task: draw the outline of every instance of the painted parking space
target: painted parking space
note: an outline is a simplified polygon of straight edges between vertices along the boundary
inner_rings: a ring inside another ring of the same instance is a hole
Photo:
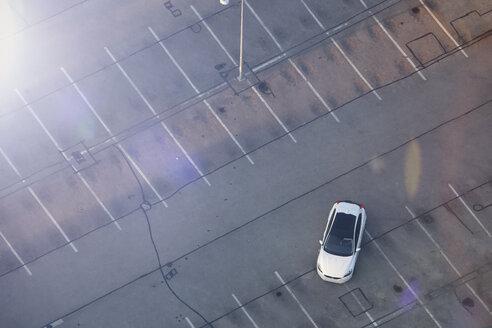
[[[69,169],[60,172],[41,182],[36,183],[31,186],[34,191],[42,202],[49,210],[51,214],[55,217],[62,228],[71,239],[77,238],[90,231],[110,222],[110,220],[86,187],[73,171]],[[77,197],[73,197],[73,193],[77,193]]]
[[[271,94],[264,98],[276,112],[287,127],[291,130],[320,115],[327,112],[326,110],[315,94],[312,93],[308,86],[302,78],[288,62],[283,62],[277,66],[277,70],[269,70],[258,74],[259,78],[267,83],[268,88]]]
[[[200,177],[183,154],[159,123],[120,143],[126,149],[128,153],[145,173],[148,178],[161,195],[170,195],[187,183]]]
[[[104,141],[107,137],[107,133],[89,109],[77,92],[73,87],[67,87],[62,89],[58,92],[50,95],[36,102],[32,107],[46,128],[57,142],[62,149],[68,148],[82,141],[89,145],[95,144]]]
[[[113,216],[118,218],[139,207],[143,201],[139,184],[131,168],[124,155],[117,147],[113,146],[105,150],[94,154],[97,164],[86,168],[82,173],[97,194]],[[144,192],[149,201],[156,201],[154,194],[147,184],[141,181]]]
[[[27,176],[45,167],[63,160],[63,157],[46,135],[43,130],[28,110],[25,108],[5,117],[0,120],[0,146],[4,152],[22,176]],[[36,147],[31,146],[35,143]]]
[[[203,172],[207,173],[228,162],[241,156],[242,154],[240,150],[231,140],[223,130],[221,126],[203,103],[199,103],[180,113],[167,119],[166,122],[173,133],[194,159]]]
[[[131,126],[152,116],[152,114],[145,106],[141,99],[116,66],[112,65],[105,69],[78,82],[78,86],[103,121],[109,128],[114,135],[127,129]],[[114,115],[115,111],[119,115]]]
[[[258,96],[250,89],[243,92],[237,97],[232,90],[229,89],[207,100],[223,121],[233,132],[246,151],[251,151],[280,136],[285,133],[265,107]]]
[[[372,19],[367,19],[356,25],[360,28],[352,27],[340,33],[335,37],[338,41],[341,47],[371,84],[374,88],[382,86],[414,72],[412,67],[398,50],[380,27]]]
[[[324,98],[331,108],[336,108],[370,91],[370,90],[357,75],[357,73],[353,70],[340,52],[330,40],[327,40],[317,47],[293,59],[316,89],[320,90],[320,94]]]
[[[144,96],[151,104],[157,112],[162,112],[190,98],[195,95],[194,91],[162,49],[158,43],[150,47],[123,59],[120,63],[123,68],[127,73]]]
[[[223,83],[223,79],[220,75],[218,69],[228,62],[228,59],[214,39],[201,22],[191,26],[185,30],[163,41],[164,44],[195,85],[198,90],[202,92],[214,87],[219,84]],[[189,48],[191,43],[194,48]]]
[[[41,207],[27,190],[23,190],[0,200],[2,209],[2,220],[0,224],[1,231],[24,261],[30,261],[53,249],[62,246],[66,242],[63,237],[52,223]]]
[[[403,4],[399,3],[385,11],[385,18],[379,20],[396,40],[412,58],[419,66],[424,66],[434,59],[444,55],[457,47],[444,31],[443,31],[425,8],[418,0]]]
[[[294,46],[308,38],[314,36],[318,31],[316,24],[311,18],[308,13],[303,10],[303,5],[297,1],[293,1],[286,3],[280,0],[277,0],[266,3],[262,2],[262,1],[250,0],[248,8],[252,8],[262,20],[265,16],[269,18],[264,20],[264,23],[271,32],[277,41],[284,49],[288,49]],[[275,11],[280,5],[282,8],[283,16],[275,15]]]

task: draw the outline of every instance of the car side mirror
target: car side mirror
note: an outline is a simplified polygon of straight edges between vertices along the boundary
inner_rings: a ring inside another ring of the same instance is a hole
[[[362,249],[360,247],[356,249],[356,252],[358,252]]]
[[[319,240],[319,244],[322,245],[323,245],[323,244],[322,240]]]

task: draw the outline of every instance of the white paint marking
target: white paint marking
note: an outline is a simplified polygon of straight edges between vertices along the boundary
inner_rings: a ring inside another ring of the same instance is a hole
[[[50,219],[65,239],[70,245],[75,252],[79,252],[76,248],[59,225],[52,215],[48,210],[30,187],[28,189]],[[44,131],[55,145],[57,149],[61,149],[56,142],[56,141],[46,128],[42,122],[23,96],[18,89],[13,89],[26,106],[35,119],[40,125]],[[20,171],[14,170],[18,173]],[[10,164],[13,164],[10,162],[9,160]]]
[[[231,138],[253,166],[254,163],[253,161],[250,157],[239,143],[235,137],[215,112],[210,105],[207,100],[203,100],[204,103],[208,108],[212,114],[214,116]]]
[[[461,277],[461,274],[451,261],[447,255],[446,255],[441,247],[428,231],[423,225],[420,221],[420,219],[415,220],[419,226],[439,251],[443,257],[453,270],[458,276],[459,277]],[[465,284],[466,286],[470,291],[479,301],[489,314],[490,315],[492,316],[492,313],[490,309],[487,305],[479,296],[476,292],[467,281]],[[416,217],[414,213],[410,210],[408,206],[404,206],[410,214],[413,219],[417,218]]]
[[[350,65],[364,82],[369,89],[372,90],[373,94],[380,100],[382,100],[382,99],[367,80],[361,73],[357,67],[356,67],[336,41],[331,37],[331,40]],[[306,9],[321,28],[322,30],[326,29],[324,25],[322,24],[314,13],[308,6],[305,2],[304,0],[300,0],[305,7]],[[326,35],[329,35],[329,32],[326,32]]]
[[[35,119],[42,128],[47,135],[58,150],[60,150],[61,149],[54,138],[50,133],[38,116],[17,88],[14,90],[19,97],[25,105],[29,111],[34,117]]]
[[[55,327],[60,325],[64,322],[63,319],[59,319],[55,321],[50,324],[51,327]]]
[[[362,74],[359,70],[353,63],[336,41],[332,38],[330,38],[331,40],[350,65],[354,70],[357,74],[363,81],[370,90],[372,90],[372,93],[381,101],[382,99],[378,93],[377,92],[368,81]]]
[[[237,66],[237,63],[231,55],[226,49],[225,47],[206,22],[194,7],[193,5],[190,5],[191,9],[193,10],[196,15],[201,21],[218,44],[228,57],[233,64],[235,65],[233,66]]]
[[[284,130],[287,133],[294,143],[298,142],[296,140],[291,133],[284,124],[279,118],[266,101],[260,94],[255,86],[252,87],[254,88],[252,88],[256,95],[257,95],[268,110],[278,123]]]
[[[207,100],[203,100],[203,102],[207,107],[233,141],[236,145],[246,157],[251,164],[255,164],[253,161],[227,127],[218,116],[215,112],[210,105]],[[160,40],[159,43],[168,56],[172,61],[190,85],[198,95],[199,91],[192,82],[188,76],[181,67],[165,46]],[[158,41],[159,39],[155,32],[149,27],[148,28],[149,30]]]
[[[255,17],[263,28],[274,42],[278,48],[282,51],[284,51],[283,47],[280,44],[273,35],[270,31],[266,26],[263,21],[257,14],[253,8],[251,7],[248,1],[244,0],[245,4]]]
[[[421,0],[419,0],[426,10],[431,16],[443,31],[453,42],[466,58],[470,57],[467,54],[458,43],[452,36],[445,28],[442,24],[437,18],[427,5]]]
[[[286,57],[286,54],[284,53],[282,54],[277,56],[260,65],[253,68],[252,69],[253,72],[256,72],[268,66],[276,63]]]
[[[399,45],[389,33],[386,29],[372,12],[371,10],[367,11],[371,14],[371,16],[386,35],[400,52],[403,56],[410,64],[423,80],[427,80],[425,76],[423,74],[416,66],[413,62]],[[364,1],[360,0],[362,4],[366,9],[368,8]]]
[[[144,102],[149,110],[159,119],[159,116],[153,107],[133,81],[120,64],[116,60],[115,58],[107,47],[104,48],[108,54],[114,62],[130,84]],[[173,140],[178,147],[185,156],[189,162],[195,169],[203,180],[207,183],[208,186],[212,186],[209,181],[195,163],[184,148],[164,122],[165,121],[160,121],[161,125],[168,134]]]
[[[188,317],[185,317],[186,322],[190,325],[191,328],[195,328],[195,327]]]
[[[18,89],[15,89],[16,92],[25,104],[31,113],[55,146],[60,152],[67,161],[70,159],[67,156],[62,150],[54,138],[50,133],[41,120],[34,111],[30,105],[28,105],[25,99],[21,94]],[[118,229],[121,230],[120,225],[116,222],[114,218],[103,204],[99,198],[89,185],[87,182],[79,172],[77,172],[77,176],[81,179],[84,184],[102,208],[108,214],[110,218],[115,224]],[[68,76],[65,70],[61,70],[67,75]]]
[[[451,184],[448,184],[448,185],[456,196],[472,216],[475,220],[486,233],[487,233],[488,237],[492,237],[491,233],[490,233],[478,218],[464,201],[462,198],[456,191]]]
[[[106,207],[98,196],[89,184],[81,174],[80,172],[77,172],[77,174],[86,187],[96,200],[100,206],[112,221],[121,232],[122,228],[121,227],[114,217]]]
[[[289,287],[282,278],[276,270],[274,273],[290,294],[296,302],[300,308],[312,324],[315,328],[318,328],[317,324],[314,321],[310,315],[294,294]]]
[[[255,328],[259,328],[257,324],[256,323],[243,306],[238,299],[233,293],[232,296],[243,312],[247,317],[253,325]]]
[[[78,86],[73,80],[63,67],[60,67],[61,70],[72,84],[81,97],[100,123],[105,129],[111,138],[117,145],[117,146],[123,153],[128,160],[133,166],[148,185],[161,202],[162,202],[167,209],[168,205],[167,204],[160,195],[147,178],[143,173],[139,167],[133,160],[122,146],[118,142],[114,136],[112,132],[99,115],[95,109],[89,101],[82,92]]]
[[[427,307],[409,284],[398,270],[385,253],[379,245],[376,240],[374,240],[370,234],[366,229],[365,231],[369,238],[374,244],[378,250],[390,266],[398,276],[403,282],[407,288],[419,303],[424,309],[425,311],[433,321],[437,327],[441,328],[442,327],[439,322],[435,319],[434,315],[431,313]]]
[[[364,312],[368,318],[372,323],[372,326],[377,327],[378,325],[376,321],[375,322],[373,318],[370,314],[369,311],[366,311]],[[352,294],[351,292],[351,294],[354,298],[361,308],[363,311],[364,309],[364,308],[361,302],[357,296],[356,294]],[[345,287],[348,292],[350,292],[351,291],[347,284],[344,284]]]
[[[312,91],[320,101],[323,105],[336,121],[338,123],[340,122],[338,118],[331,109],[318,92],[307,79],[306,77],[293,61],[289,58],[289,62],[292,66],[304,80]],[[261,19],[247,1],[245,0],[246,5],[253,14],[263,28],[281,51],[284,51],[282,47]]]
[[[56,227],[62,235],[64,238],[70,245],[74,251],[74,252],[78,252],[77,248],[74,245],[60,226],[53,216],[39,198],[36,194],[32,189],[31,187],[28,187],[28,189],[32,195],[38,203],[42,208],[45,213]]]
[[[28,274],[32,276],[32,273],[22,259],[15,250],[10,243],[6,238],[0,230],[0,235],[5,242],[7,244],[11,251],[17,259],[22,265]]]

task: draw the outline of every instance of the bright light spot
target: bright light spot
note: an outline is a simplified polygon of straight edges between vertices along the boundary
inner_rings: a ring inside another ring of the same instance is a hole
[[[9,1],[0,0],[0,70],[2,78],[8,81],[10,75],[18,62],[18,50],[16,38],[12,36],[19,28],[19,18],[9,4]]]
[[[405,183],[407,194],[411,199],[415,196],[419,187],[421,172],[421,152],[420,147],[418,141],[414,140],[409,144],[406,152],[405,159]]]

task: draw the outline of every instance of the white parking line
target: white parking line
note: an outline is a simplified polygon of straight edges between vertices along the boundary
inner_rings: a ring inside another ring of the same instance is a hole
[[[195,328],[195,327],[188,317],[185,317],[186,322],[190,325],[191,328]]]
[[[441,247],[435,240],[425,227],[424,227],[420,221],[420,219],[415,220],[419,226],[434,245],[439,251],[443,257],[453,270],[458,276],[459,277],[461,277],[461,274],[451,261],[447,255],[444,252]],[[492,316],[492,313],[490,309],[487,305],[480,297],[476,292],[469,284],[470,283],[466,282],[465,285],[470,291],[479,301],[489,314],[490,315]],[[405,207],[410,214],[412,218],[416,218],[415,214],[407,207],[409,206],[405,206]]]
[[[488,237],[492,237],[491,233],[490,233],[478,218],[464,201],[462,198],[456,191],[451,184],[448,184],[448,185],[453,192],[460,201],[472,216],[475,220],[486,233],[487,233]]]
[[[330,39],[340,52],[349,64],[366,85],[379,100],[383,100],[380,96],[367,80],[361,73],[359,70],[353,63],[346,54],[336,41],[331,37]],[[314,13],[308,6],[305,2],[304,0],[300,0],[305,7],[306,9],[321,28],[322,30],[326,29],[324,25],[322,24]],[[329,32],[326,32],[326,35],[329,35]]]
[[[466,58],[470,57],[467,54],[458,43],[452,36],[445,28],[442,24],[437,18],[434,14],[423,1],[424,0],[419,0],[420,2],[426,10],[443,31],[453,42]]]
[[[253,325],[255,328],[259,328],[257,324],[256,323],[243,306],[238,299],[233,293],[232,296],[241,309]]]
[[[277,122],[282,128],[290,137],[295,143],[297,142],[285,125],[276,114],[273,110],[259,93],[253,85],[253,89],[256,94],[260,99]],[[228,57],[234,66],[237,66],[237,63],[228,51],[223,45],[215,34],[205,21],[202,21],[203,23],[225,53]],[[191,7],[199,19],[202,19],[201,15],[199,14],[195,8],[191,5]]]
[[[11,251],[24,268],[29,275],[32,275],[32,273],[22,259],[15,250],[10,243],[6,238],[0,230],[0,235],[10,249]]]
[[[423,80],[427,80],[426,78],[423,74],[416,66],[413,62],[399,45],[389,33],[386,29],[372,12],[371,10],[367,11],[369,12],[371,16],[395,46],[400,52],[403,56],[410,64]],[[363,6],[367,9],[369,7],[365,4],[364,0],[360,0]]]
[[[159,193],[151,183],[145,175],[140,168],[134,161],[121,144],[118,144],[118,142],[114,136],[112,132],[99,115],[95,109],[68,73],[62,66],[60,71],[62,71],[81,97],[91,111],[95,116],[99,122],[104,128],[113,141],[116,143],[118,148],[122,151],[124,155],[151,189],[157,197],[164,205],[167,209],[168,206]]]
[[[219,39],[213,31],[195,8],[193,5],[190,5],[191,8],[195,14],[201,21],[212,36],[224,52],[228,57],[232,63],[236,66],[237,66],[237,64],[233,57],[231,55],[226,49]]]
[[[190,85],[195,91],[198,95],[200,92],[197,87],[193,84],[191,80],[181,67],[174,57],[172,55],[164,44],[150,26],[148,28],[149,30],[155,38],[171,60],[185,78]],[[253,166],[254,163],[250,156],[249,156],[241,145],[223,122],[218,116],[210,105],[207,100],[203,100],[203,102],[207,107],[212,114],[216,119],[236,145],[246,157]]]
[[[404,283],[406,287],[411,293],[429,316],[435,324],[439,328],[443,327],[441,325],[416,293],[414,290],[398,270],[385,253],[379,245],[376,240],[373,239],[370,233],[366,229],[365,231],[369,238],[374,244],[378,250],[393,270],[403,282]]]
[[[364,312],[370,321],[371,321],[372,325],[372,326],[377,327],[378,325],[376,321],[375,322],[373,318],[370,314],[369,311],[366,311]],[[364,307],[359,299],[356,294],[351,294],[354,298],[361,308],[363,311],[364,309]],[[348,292],[350,292],[351,291],[347,284],[344,284],[345,287]]]
[[[298,305],[302,311],[306,316],[315,328],[319,328],[310,315],[294,294],[289,287],[282,278],[276,270],[275,272],[275,274],[279,280],[281,282]]]
[[[15,91],[27,107],[30,112],[34,117],[43,130],[48,136],[51,141],[62,155],[68,162],[69,159],[58,144],[57,142],[43,123],[39,117],[32,108],[27,102],[18,89],[15,89]],[[101,207],[113,222],[119,230],[122,230],[121,227],[94,191],[83,177],[80,172],[76,172],[77,175],[81,180],[92,195]]]
[[[73,244],[55,219],[38,197],[30,186],[28,189],[32,195],[34,197],[45,213],[49,218],[65,239],[70,245],[75,252],[78,252],[77,248]],[[31,113],[35,118],[52,141],[55,141],[51,135],[39,118],[34,112],[31,106],[27,102],[17,88],[15,91]],[[13,164],[9,159],[9,163],[16,173],[17,173],[21,179],[22,177],[19,172],[15,167],[15,170]],[[2,155],[6,157],[6,154],[2,152]]]
[[[319,93],[308,80],[306,77],[294,62],[289,57],[288,61],[291,65],[296,71],[303,79],[314,94],[336,121],[337,123],[341,122]],[[279,43],[264,23],[262,19],[259,17],[255,11],[246,0],[244,0],[248,8],[252,13],[258,21],[263,28],[271,38],[278,47],[280,51],[284,51],[283,47]]]
[[[116,65],[124,76],[140,97],[144,102],[149,110],[158,118],[161,118],[157,113],[153,107],[123,68],[117,61],[110,51],[106,46],[105,49],[106,51]],[[198,173],[201,176],[208,186],[212,186],[209,181],[198,167],[184,148],[179,142],[171,131],[164,122],[165,121],[160,121],[161,125],[178,147],[185,156],[189,162],[195,169]]]

